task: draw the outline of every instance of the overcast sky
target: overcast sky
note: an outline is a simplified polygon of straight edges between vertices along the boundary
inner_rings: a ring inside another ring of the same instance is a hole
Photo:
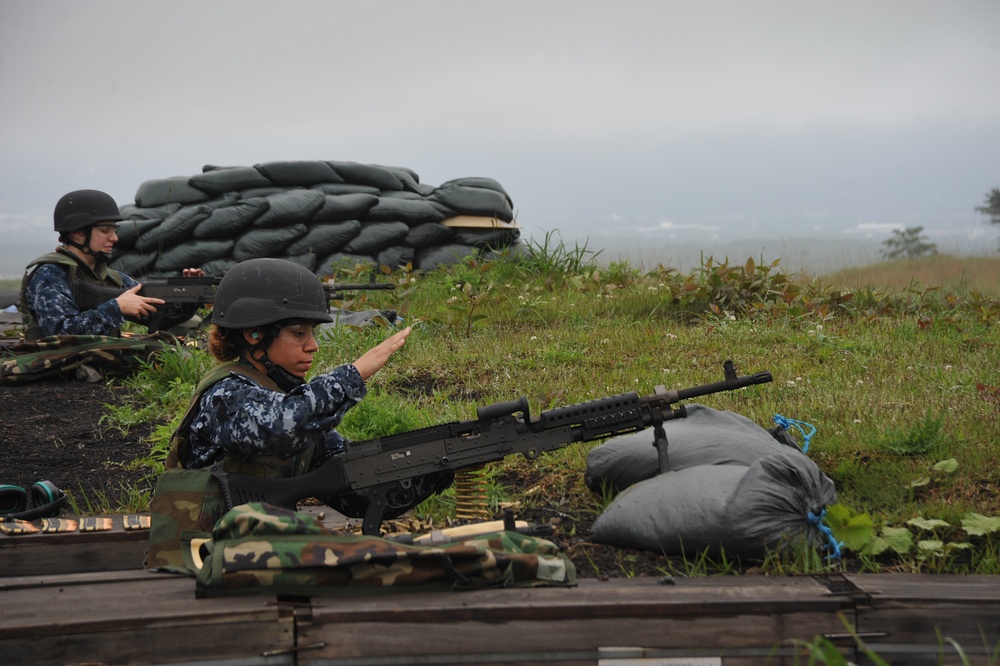
[[[79,188],[104,189],[125,205],[143,181],[199,173],[204,164],[245,165],[278,160],[346,160],[411,168],[429,185],[468,176],[494,177],[508,190],[526,232],[558,231],[566,239],[634,238],[646,245],[691,237],[707,241],[743,237],[887,235],[892,227],[923,225],[935,235],[979,235],[995,248],[996,232],[973,210],[1000,181],[1000,2],[992,0],[689,1],[465,1],[377,2],[222,0],[0,0],[0,229],[20,239],[54,240],[50,211],[61,194]]]

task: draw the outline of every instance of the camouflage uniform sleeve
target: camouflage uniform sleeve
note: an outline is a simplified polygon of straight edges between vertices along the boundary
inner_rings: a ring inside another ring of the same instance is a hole
[[[189,435],[191,453],[187,467],[204,467],[228,454],[240,456],[266,455],[287,458],[315,445],[323,460],[343,445],[343,438],[334,431],[346,412],[363,398],[367,391],[364,382],[354,365],[343,365],[326,374],[320,375],[286,394],[270,390],[241,375],[232,374],[209,388],[200,399],[198,412],[191,425]]]
[[[25,291],[25,302],[45,335],[115,335],[124,321],[120,308],[114,299],[107,301],[92,309],[81,311],[77,305],[65,268],[56,264],[42,264],[37,267],[32,274]]]

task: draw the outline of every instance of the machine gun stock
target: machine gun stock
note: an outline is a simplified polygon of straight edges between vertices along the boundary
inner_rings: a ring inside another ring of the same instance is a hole
[[[673,406],[681,400],[773,381],[770,371],[739,377],[731,361],[725,361],[725,381],[675,391],[657,385],[652,395],[641,397],[635,391],[544,411],[532,418],[526,397],[477,408],[477,419],[443,424],[365,441],[348,443],[345,450],[310,473],[286,479],[272,479],[229,473],[218,463],[210,469],[221,484],[228,508],[250,502],[264,502],[295,510],[299,499],[350,496],[362,502],[339,502],[337,506],[364,507],[348,514],[363,519],[362,532],[377,536],[387,511],[397,515],[428,497],[426,484],[459,470],[476,467],[519,453],[532,461],[544,452],[559,449],[573,443],[593,441],[654,427],[657,431],[654,438],[663,464],[666,454],[666,438],[661,425],[666,421],[687,416],[683,406]]]

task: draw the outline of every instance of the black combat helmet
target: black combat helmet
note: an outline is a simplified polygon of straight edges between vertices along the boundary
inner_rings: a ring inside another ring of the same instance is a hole
[[[103,192],[95,190],[77,190],[64,195],[57,203],[54,212],[54,230],[58,232],[66,232],[78,230],[102,222],[116,222],[125,219],[120,213],[118,206],[111,196]]]
[[[234,329],[247,329],[286,320],[302,320],[310,322],[332,322],[325,292],[316,275],[303,266],[287,260],[272,258],[258,258],[244,261],[229,269],[221,280],[216,293],[212,317],[212,322],[221,328]]]

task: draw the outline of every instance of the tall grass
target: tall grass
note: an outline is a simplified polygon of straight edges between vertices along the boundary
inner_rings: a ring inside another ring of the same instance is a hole
[[[840,503],[867,517],[871,532],[904,528],[911,519],[937,518],[952,526],[945,543],[971,542],[978,557],[957,549],[950,559],[914,552],[865,556],[866,566],[926,570],[933,562],[951,571],[1000,572],[998,534],[966,535],[959,524],[970,511],[987,517],[1000,516],[1000,335],[1000,300],[977,281],[976,288],[909,288],[889,295],[873,288],[855,288],[839,279],[806,280],[783,272],[779,263],[750,259],[737,265],[704,257],[701,266],[684,275],[663,265],[645,273],[624,262],[600,267],[586,248],[567,248],[549,237],[530,260],[468,258],[458,264],[424,274],[398,273],[396,292],[371,292],[365,307],[397,310],[415,329],[402,350],[369,383],[369,398],[345,420],[341,430],[355,439],[474,417],[476,407],[526,396],[533,412],[628,391],[651,393],[657,384],[676,389],[720,380],[723,360],[732,358],[743,373],[771,370],[774,383],[700,398],[698,402],[743,415],[766,428],[777,413],[816,425],[809,454],[836,485]],[[596,512],[609,501],[582,487],[588,444],[541,457],[533,463],[508,457],[491,476],[495,501]],[[204,352],[186,352],[153,364],[129,382],[134,398],[121,417],[152,419],[163,423],[151,452],[152,465],[165,453],[164,443],[206,362]],[[387,334],[383,328],[337,328],[325,332],[314,368],[317,373],[354,359]],[[501,478],[524,478],[527,464],[547,480],[537,488],[504,487]],[[770,561],[775,570],[814,569],[816,563],[800,554],[786,563]],[[953,459],[954,469],[944,474],[937,465]]]

